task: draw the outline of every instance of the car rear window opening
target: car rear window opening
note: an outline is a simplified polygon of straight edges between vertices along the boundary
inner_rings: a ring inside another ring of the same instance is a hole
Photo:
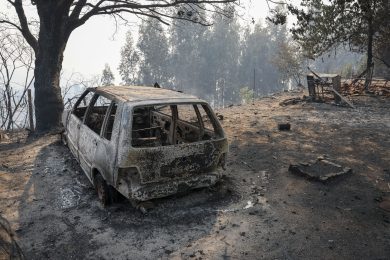
[[[154,147],[190,143],[214,139],[221,138],[223,134],[207,105],[206,104],[172,104],[152,105],[135,107],[133,111],[132,126],[132,147]]]

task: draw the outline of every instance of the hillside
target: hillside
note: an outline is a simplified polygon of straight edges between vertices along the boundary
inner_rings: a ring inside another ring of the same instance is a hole
[[[230,150],[227,169],[223,181],[213,188],[197,190],[190,193],[154,201],[155,207],[146,215],[135,209],[125,200],[105,209],[101,207],[94,190],[66,147],[61,144],[58,136],[29,137],[23,132],[10,134],[11,139],[0,144],[0,214],[8,219],[16,233],[16,239],[28,259],[189,259],[386,259],[390,254],[390,101],[388,97],[360,95],[350,97],[357,109],[352,109],[329,104],[301,102],[282,107],[278,104],[287,98],[302,97],[303,93],[282,93],[258,100],[253,104],[234,106],[218,110],[223,117],[222,124],[229,138]],[[314,181],[292,174],[288,170],[290,164],[306,163],[321,157],[351,169],[353,173],[340,176],[326,183]],[[278,123],[291,123],[291,131],[278,131]]]

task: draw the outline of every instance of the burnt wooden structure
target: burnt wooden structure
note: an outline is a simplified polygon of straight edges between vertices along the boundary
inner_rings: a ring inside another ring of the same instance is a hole
[[[307,80],[309,95],[313,101],[317,101],[321,102],[325,101],[330,98],[334,99],[336,104],[346,103],[349,107],[355,108],[352,104],[339,93],[341,89],[341,76],[337,74],[332,74],[316,73],[309,68],[308,68],[311,73],[307,75]]]
[[[327,74],[320,73],[316,74],[308,74],[307,77],[308,88],[309,92],[309,96],[313,98],[314,100],[318,100],[320,101],[325,99],[325,95],[330,92],[331,87],[334,90],[339,91],[341,86],[341,76],[337,74]],[[338,96],[334,96],[336,102],[341,101],[339,97]]]

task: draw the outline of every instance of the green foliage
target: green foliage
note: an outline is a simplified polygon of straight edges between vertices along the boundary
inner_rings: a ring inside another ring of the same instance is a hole
[[[240,98],[242,103],[246,104],[250,103],[253,99],[254,98],[254,94],[253,89],[249,89],[249,87],[242,87],[239,92]]]
[[[343,68],[349,64],[352,64],[353,74],[359,74],[358,63],[362,62],[364,68],[366,56],[362,54],[349,51],[350,50],[342,46],[336,48],[323,54],[317,58],[313,61],[307,60],[309,67],[318,72],[323,73],[333,73],[340,74],[343,70]],[[362,72],[362,70],[359,71]]]
[[[237,98],[237,94],[235,93],[235,89],[239,83],[237,82],[240,57],[240,34],[239,36],[240,27],[236,18],[228,19],[218,14],[213,15],[214,26],[207,33],[207,41],[204,52],[203,57],[207,62],[207,66],[202,68],[202,74],[205,75],[210,74],[207,78],[206,85],[203,85],[203,89],[213,87],[209,93],[214,95],[215,105],[220,106],[225,102],[234,102]]]
[[[101,80],[101,85],[104,86],[109,86],[114,85],[113,80],[114,82],[114,76],[108,64],[106,63],[102,73]]]
[[[278,50],[280,42],[285,42],[287,31],[279,26],[268,23],[264,26],[259,22],[254,25],[253,31],[249,28],[243,33],[242,54],[240,64],[240,71],[239,76],[240,80],[239,85],[252,86],[255,79],[255,95],[262,94],[266,94],[280,90],[284,88],[284,84],[279,71],[275,64],[272,62]]]
[[[207,47],[207,37],[208,27],[200,26],[199,25],[176,20],[170,28],[169,31],[170,38],[169,43],[171,51],[171,64],[169,72],[172,77],[172,85],[177,89],[187,92],[197,94],[197,91],[203,92],[200,89],[206,89],[199,79],[203,77],[202,68],[207,67],[208,61],[204,56],[205,50]],[[203,13],[199,10],[198,16],[203,16]],[[197,19],[201,20],[204,18],[200,17]]]
[[[272,62],[282,46],[288,46],[289,37],[285,26],[276,26],[270,23],[263,25],[259,22],[242,27],[234,16],[234,11],[231,20],[216,13],[212,17],[213,27],[206,27],[191,23],[176,20],[170,28],[163,28],[160,23],[149,19],[140,26],[138,43],[134,44],[131,36],[127,35],[127,41],[121,52],[121,62],[119,69],[123,82],[130,84],[152,85],[156,81],[163,87],[176,89],[199,96],[210,101],[216,106],[242,101],[240,94],[240,86],[253,86],[255,80],[255,91],[252,95],[261,95],[279,91],[284,88],[288,77],[293,74],[286,75]],[[203,20],[201,9],[196,12],[199,20]],[[223,12],[232,12],[231,7],[227,6]],[[300,60],[296,58],[294,66],[299,67]],[[289,52],[295,58],[294,47]]]
[[[139,72],[138,77],[140,82],[146,85],[152,85],[156,82],[163,86],[165,86],[169,84],[170,77],[168,67],[169,69],[169,60],[170,62],[168,39],[160,22],[156,19],[152,18],[148,18],[147,20],[143,21],[139,29],[139,37],[137,45],[140,54],[139,67]]]
[[[341,71],[340,75],[342,76],[340,77],[347,78],[352,78],[354,73],[353,69],[352,64],[349,63],[349,64],[344,65],[344,66]]]
[[[129,85],[138,83],[138,65],[139,59],[140,61],[139,55],[135,47],[134,48],[134,43],[132,35],[130,31],[128,31],[126,35],[126,40],[125,44],[121,49],[120,55],[121,55],[120,65],[119,65],[118,69],[122,79],[125,84]]]
[[[303,9],[290,5],[289,10],[298,18],[292,31],[294,37],[303,47],[308,57],[313,58],[318,56],[328,51],[333,47],[343,44],[348,45],[352,51],[361,52],[365,52],[370,51],[369,38],[372,37],[373,42],[389,42],[388,35],[384,34],[388,29],[389,22],[388,16],[390,12],[390,8],[388,0],[367,0],[363,1],[359,0],[331,0],[327,1],[323,0],[302,0],[301,5]]]
[[[288,43],[287,41],[283,41],[278,44],[278,49],[275,56],[272,60],[273,64],[275,64],[278,69],[280,73],[281,79],[286,83],[289,79],[293,79],[297,85],[301,84],[301,79],[304,73],[303,63],[304,59],[303,55],[299,47],[294,44]]]
[[[348,46],[353,52],[366,53],[366,68],[371,67],[374,58],[380,60],[390,68],[390,48],[385,47],[390,45],[390,24],[389,19],[390,7],[389,0],[301,0],[301,9],[289,4],[289,10],[292,14],[296,15],[297,21],[292,31],[294,39],[298,41],[303,48],[308,58],[314,58],[325,53],[331,49],[340,45]],[[369,88],[371,74],[366,72],[365,89]],[[388,49],[388,55],[383,55],[382,49]]]

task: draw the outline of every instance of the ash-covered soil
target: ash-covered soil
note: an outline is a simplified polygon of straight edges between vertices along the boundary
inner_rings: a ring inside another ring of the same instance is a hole
[[[390,197],[390,99],[382,97],[358,96],[351,97],[357,109],[334,106],[329,104],[301,103],[283,107],[279,105],[282,100],[303,94],[284,93],[259,100],[252,104],[230,107],[217,111],[224,116],[222,123],[229,138],[230,148],[228,168],[222,181],[214,187],[153,201],[156,207],[146,215],[135,209],[126,200],[104,209],[100,204],[94,190],[67,148],[61,144],[58,136],[28,137],[22,132],[12,134],[10,141],[0,144],[0,214],[8,219],[16,233],[17,240],[28,259],[390,259],[390,214],[388,206]],[[327,183],[311,181],[288,172],[289,165],[318,159],[319,156],[353,170],[352,174],[338,177]],[[291,123],[291,131],[279,131],[277,123]]]

